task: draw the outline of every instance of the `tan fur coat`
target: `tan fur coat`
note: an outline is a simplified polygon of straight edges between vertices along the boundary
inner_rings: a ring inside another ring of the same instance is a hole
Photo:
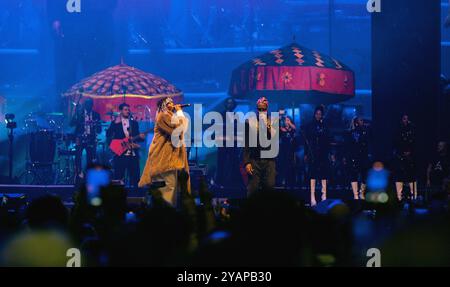
[[[159,112],[156,117],[156,121],[154,131],[154,136],[150,146],[149,153],[146,164],[139,183],[139,187],[144,187],[150,185],[154,176],[168,171],[184,169],[189,174],[189,168],[186,148],[183,141],[181,147],[175,147],[172,143],[171,136],[175,129],[182,127],[183,125],[187,125],[187,118],[177,116],[170,112]],[[183,140],[183,133],[180,134],[180,140]],[[190,182],[188,182],[188,188],[190,192]]]

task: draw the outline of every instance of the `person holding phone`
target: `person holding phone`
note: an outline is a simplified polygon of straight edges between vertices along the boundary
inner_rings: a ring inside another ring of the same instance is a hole
[[[165,97],[158,102],[158,106],[154,131],[154,136],[149,149],[149,155],[143,173],[139,182],[139,187],[146,187],[154,182],[161,181],[165,181],[165,186],[158,188],[164,200],[173,207],[177,206],[177,196],[179,184],[179,173],[182,171],[189,175],[189,168],[186,147],[184,143],[184,133],[188,124],[188,119],[184,116],[181,105],[175,105],[171,97]],[[187,178],[187,191],[190,192],[190,185],[189,178]],[[173,141],[176,137],[179,141],[177,142]]]

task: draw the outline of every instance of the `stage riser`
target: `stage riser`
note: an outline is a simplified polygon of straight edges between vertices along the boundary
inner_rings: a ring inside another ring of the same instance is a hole
[[[75,186],[71,185],[48,185],[44,186],[30,185],[0,185],[0,193],[7,194],[24,194],[29,201],[35,198],[41,197],[50,194],[55,195],[59,197],[65,202],[73,202],[73,195],[75,194],[76,190]],[[127,189],[127,197],[132,198],[140,198],[144,197],[146,193],[146,189]]]
[[[58,196],[65,202],[72,202],[76,189],[73,185],[60,186],[56,185],[40,186],[18,185],[0,185],[0,194],[24,194],[29,201],[36,198],[51,194]],[[227,189],[227,190],[216,188],[211,188],[210,191],[213,195],[213,198],[244,199],[247,197],[247,193],[245,189]],[[310,199],[310,191],[306,188],[299,188],[288,190],[281,188],[277,188],[275,189],[281,192],[287,192],[297,199],[308,203]],[[342,199],[340,200],[350,201],[353,199],[353,195],[352,191],[345,189],[332,189],[327,192],[327,198]],[[134,189],[126,189],[128,201],[140,200],[146,196],[147,190],[136,188]],[[320,189],[316,189],[316,198],[319,199],[321,195]],[[427,193],[425,190],[420,189],[418,193],[423,196]]]

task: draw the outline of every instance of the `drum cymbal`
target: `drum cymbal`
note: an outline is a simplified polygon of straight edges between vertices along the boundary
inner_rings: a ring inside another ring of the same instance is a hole
[[[120,115],[120,113],[118,112],[108,112],[106,113],[105,114],[105,115],[110,116],[116,116],[116,117]]]
[[[53,112],[51,113],[46,113],[47,116],[58,116],[62,117],[65,115],[63,113]]]

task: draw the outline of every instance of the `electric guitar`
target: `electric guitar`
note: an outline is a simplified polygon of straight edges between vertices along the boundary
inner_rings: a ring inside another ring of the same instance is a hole
[[[137,144],[133,142],[140,137],[140,134],[139,135],[122,139],[115,139],[111,140],[109,147],[113,153],[117,155],[118,156],[120,156],[128,150],[131,149],[135,149],[141,147]],[[147,134],[153,129],[149,130],[148,130],[141,134]]]

